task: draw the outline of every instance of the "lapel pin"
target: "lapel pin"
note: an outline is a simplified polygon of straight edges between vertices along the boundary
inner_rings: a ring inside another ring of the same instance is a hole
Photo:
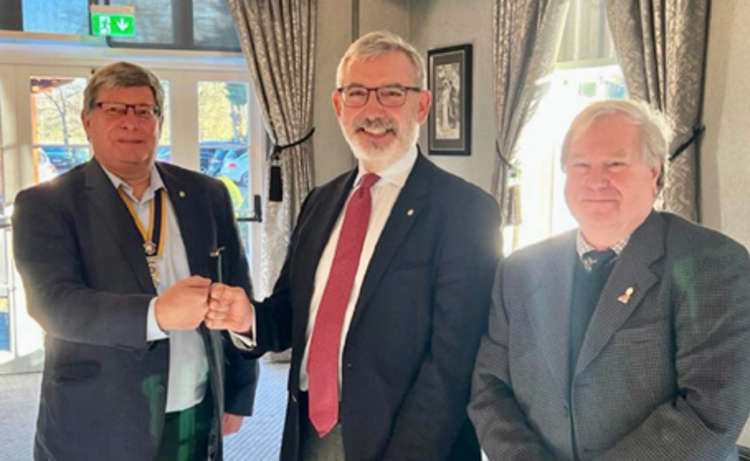
[[[180,198],[184,198],[186,195],[186,193],[182,190],[181,189],[178,193],[178,194]]]
[[[616,299],[623,304],[628,304],[630,298],[634,292],[634,288],[632,286],[628,287],[627,287],[625,291]]]
[[[407,216],[412,216],[414,214],[414,210],[415,209],[411,208],[406,212]]]

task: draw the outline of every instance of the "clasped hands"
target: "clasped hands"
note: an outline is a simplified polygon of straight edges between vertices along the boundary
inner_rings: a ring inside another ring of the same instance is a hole
[[[208,329],[221,330],[227,330],[239,333],[248,333],[252,327],[253,315],[253,308],[243,288],[230,286],[220,283],[214,283],[208,278],[195,275],[190,277],[179,280],[157,298],[155,306],[155,314],[157,323],[162,330],[181,330],[196,329],[203,321]]]
[[[171,286],[168,290],[158,297],[155,306],[156,321],[162,330],[181,330],[196,329],[202,321],[210,329],[224,329],[240,333],[248,333],[252,325],[253,309],[244,289],[213,282],[209,279],[197,275],[180,280]],[[243,416],[226,412],[222,416],[222,435],[228,435],[239,431],[243,420]]]

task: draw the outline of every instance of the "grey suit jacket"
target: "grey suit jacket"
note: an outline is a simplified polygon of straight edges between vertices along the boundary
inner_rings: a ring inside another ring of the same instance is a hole
[[[15,258],[25,286],[29,312],[45,330],[45,359],[34,453],[36,460],[76,461],[89,460],[128,461],[153,459],[160,440],[164,421],[169,360],[169,341],[146,341],[146,315],[150,299],[156,295],[141,246],[142,239],[122,200],[97,162],[93,160],[49,182],[22,191],[16,196],[13,220]],[[157,164],[175,211],[192,274],[216,278],[216,263],[208,253],[219,246],[225,246],[222,271],[228,284],[240,286],[251,292],[247,266],[237,232],[227,191],[219,181],[169,164]],[[216,331],[208,331],[202,324],[199,329],[207,351],[214,408],[209,450],[215,459],[222,459],[220,417],[224,410],[247,415],[251,413],[257,375],[256,360],[241,354]]]
[[[475,368],[469,414],[483,448],[492,461],[509,460],[707,461],[737,460],[736,441],[750,410],[750,266],[746,249],[725,236],[666,213],[653,212],[635,232],[615,264],[590,321],[571,381],[568,368],[569,318],[575,258],[575,232],[569,232],[513,254],[501,264],[497,273],[488,333],[482,340]]]

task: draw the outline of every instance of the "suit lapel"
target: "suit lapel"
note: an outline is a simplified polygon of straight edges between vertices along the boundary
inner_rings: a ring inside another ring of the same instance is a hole
[[[410,230],[428,204],[427,197],[430,191],[432,177],[431,172],[432,165],[419,154],[412,170],[392,209],[389,217],[377,243],[364,278],[350,328],[350,332],[354,330],[362,313],[367,307],[372,296],[395,254]]]
[[[85,176],[84,203],[89,203],[95,209],[98,220],[107,229],[107,233],[120,248],[125,261],[130,265],[143,292],[155,294],[155,290],[150,276],[142,246],[142,238],[132,218],[113,185],[101,167],[96,160],[91,160],[85,167]]]
[[[664,223],[658,213],[652,211],[644,223],[637,229],[615,265],[601,295],[586,332],[576,366],[576,374],[580,373],[602,350],[610,340],[612,336],[632,314],[642,301],[649,288],[659,281],[660,275],[650,270],[650,266],[664,255]]]
[[[209,252],[216,249],[207,247],[207,242],[213,242],[214,247],[216,243],[214,220],[207,211],[211,206],[203,204],[207,199],[203,193],[195,188],[193,183],[182,181],[172,172],[167,169],[164,165],[157,163],[157,168],[165,185],[170,202],[174,210],[187,256],[191,275],[197,274],[207,276],[213,273],[206,265],[208,258]]]
[[[535,333],[533,337],[538,341],[543,355],[547,361],[551,373],[558,382],[558,388],[567,393],[569,378],[569,342],[570,308],[572,293],[575,256],[575,232],[571,232],[561,237],[550,258],[545,259],[549,263],[543,267],[535,267],[534,272],[539,282],[535,291],[531,294],[527,307],[531,323]]]

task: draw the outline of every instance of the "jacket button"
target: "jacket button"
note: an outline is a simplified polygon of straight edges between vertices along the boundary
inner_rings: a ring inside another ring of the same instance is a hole
[[[291,397],[292,402],[295,403],[297,402],[297,399],[296,394],[292,394]]]
[[[352,368],[352,364],[351,362],[347,362],[345,366],[347,367],[345,368]]]

